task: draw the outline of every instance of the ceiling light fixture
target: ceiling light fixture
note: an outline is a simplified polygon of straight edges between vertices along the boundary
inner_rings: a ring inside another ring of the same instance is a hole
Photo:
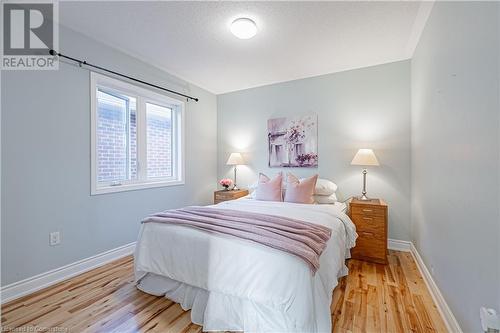
[[[241,39],[247,39],[251,38],[255,36],[257,32],[257,27],[254,21],[248,18],[238,18],[232,22],[230,29],[233,34],[237,37]]]

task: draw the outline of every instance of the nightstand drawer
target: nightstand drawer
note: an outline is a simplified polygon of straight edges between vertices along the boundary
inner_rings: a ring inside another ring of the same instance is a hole
[[[224,190],[214,191],[214,204],[217,204],[221,202],[232,200],[234,200],[245,196],[248,195],[248,190],[232,190],[228,191]]]
[[[384,231],[385,233],[385,221],[386,221],[385,217],[379,216],[371,216],[356,214],[355,214],[351,216],[352,221],[354,222],[357,228],[357,229],[361,229],[365,228],[368,230],[372,229]]]
[[[224,191],[220,192],[216,192],[215,194],[215,197],[216,199],[225,200],[231,199],[235,197],[235,194],[230,191]]]
[[[358,239],[368,239],[379,240],[383,242],[385,242],[386,237],[384,232],[380,232],[380,231],[375,229],[371,229],[361,228],[362,229],[357,229]]]
[[[358,258],[374,259],[374,260],[382,263],[386,263],[386,244],[385,240],[379,239],[366,234],[361,234],[356,241],[356,246],[352,250],[352,256]]]
[[[351,214],[354,215],[360,215],[379,216],[384,217],[386,213],[386,209],[383,207],[378,207],[370,206],[364,207],[354,206],[355,205],[351,206]]]

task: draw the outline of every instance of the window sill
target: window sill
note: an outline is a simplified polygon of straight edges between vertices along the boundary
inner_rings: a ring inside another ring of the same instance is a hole
[[[126,184],[115,186],[99,186],[101,187],[92,186],[91,192],[91,196],[96,195],[121,192],[137,190],[141,190],[155,188],[163,187],[176,186],[185,184],[184,180],[173,180],[169,181],[164,181],[152,182],[133,184]]]

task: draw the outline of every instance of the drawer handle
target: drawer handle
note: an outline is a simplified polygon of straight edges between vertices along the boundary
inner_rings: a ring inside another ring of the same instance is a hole
[[[373,220],[373,218],[369,217],[363,217],[364,220]]]
[[[363,235],[370,236],[374,236],[374,234],[370,232],[362,232]]]
[[[361,211],[366,212],[371,212],[374,210],[370,209],[364,209]]]

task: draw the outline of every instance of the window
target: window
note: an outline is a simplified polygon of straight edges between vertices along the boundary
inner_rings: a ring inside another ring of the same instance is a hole
[[[91,194],[97,194],[164,186],[183,184],[183,158],[182,154],[183,134],[183,115],[184,103],[155,92],[121,81],[95,73],[91,73],[91,110],[92,136],[91,141],[92,155],[91,159],[92,177]]]

